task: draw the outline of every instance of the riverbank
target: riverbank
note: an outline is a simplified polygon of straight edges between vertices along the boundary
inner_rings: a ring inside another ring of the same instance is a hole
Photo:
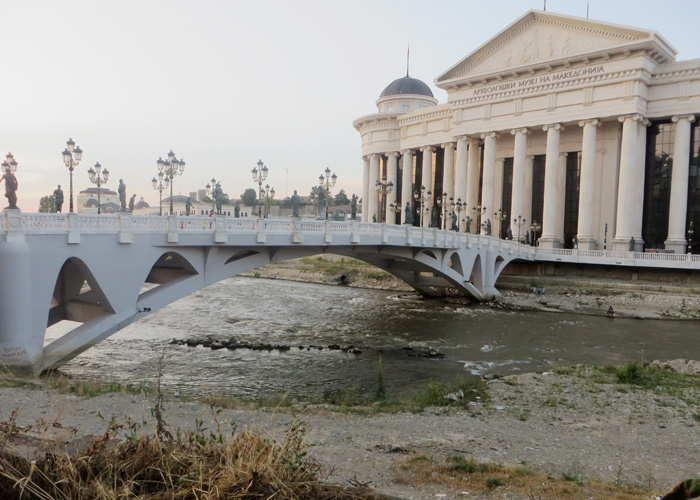
[[[700,320],[700,286],[695,285],[665,284],[637,281],[631,282],[609,279],[589,279],[577,277],[530,277],[502,276],[496,285],[502,295],[487,303],[489,307],[512,310],[530,310],[548,312],[564,312],[604,316],[609,316],[608,311],[611,306],[614,312],[613,317],[648,319]],[[292,260],[266,266],[244,274],[245,276],[374,289],[380,289],[414,293],[412,288],[390,274],[355,259],[326,255]]]
[[[298,402],[293,405],[259,409],[220,409],[195,402],[165,401],[162,415],[170,430],[237,428],[259,428],[265,438],[281,440],[294,418],[305,422],[309,453],[327,468],[327,480],[341,485],[366,484],[378,493],[406,499],[463,498],[488,499],[523,498],[647,498],[669,490],[677,481],[697,475],[700,451],[697,445],[700,420],[700,378],[696,375],[682,375],[662,368],[646,370],[631,365],[614,370],[578,366],[541,374],[523,374],[486,382],[486,394],[461,406],[446,398],[445,406],[431,406],[419,413],[405,412],[381,413],[374,407],[352,409]],[[111,392],[90,399],[48,390],[34,390],[24,387],[0,388],[0,429],[6,432],[9,422],[16,429],[34,426],[32,432],[16,432],[8,447],[23,456],[49,451],[49,438],[59,440],[75,450],[106,431],[112,421],[138,423],[121,431],[121,435],[156,429],[154,396]],[[677,361],[666,368],[698,373],[700,364]],[[473,464],[490,464],[479,469]]]

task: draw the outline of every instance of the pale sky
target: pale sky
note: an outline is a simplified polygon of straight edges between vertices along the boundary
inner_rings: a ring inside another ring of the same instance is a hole
[[[98,161],[111,172],[107,188],[115,189],[120,178],[124,179],[129,198],[133,192],[155,206],[159,198],[150,181],[157,173],[156,160],[172,150],[187,163],[184,174],[174,180],[174,192],[184,194],[202,187],[213,177],[221,181],[223,190],[233,197],[254,186],[250,171],[261,158],[269,168],[268,182],[281,198],[297,189],[305,196],[327,166],[339,176],[336,188],[360,195],[362,172],[360,134],[351,126],[354,119],[377,111],[375,102],[385,86],[406,74],[406,47],[410,44],[410,75],[429,84],[439,102],[446,102],[446,94],[432,84],[435,78],[530,9],[542,9],[544,0],[260,0],[250,1],[228,0],[2,0],[0,6],[1,32],[0,57],[5,69],[0,94],[0,158],[11,150],[18,162],[18,206],[26,212],[37,212],[39,199],[62,184],[66,198],[63,211],[68,211],[68,172],[61,155],[69,136],[84,150],[83,159],[74,174],[74,193],[91,186],[86,171]],[[659,31],[679,51],[678,60],[700,58],[697,23],[700,16],[700,0],[590,0],[590,19]],[[547,11],[586,17],[586,0],[547,0]]]

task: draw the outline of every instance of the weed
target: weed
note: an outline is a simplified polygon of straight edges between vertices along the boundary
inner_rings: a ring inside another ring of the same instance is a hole
[[[494,489],[498,487],[504,486],[506,484],[499,478],[487,478],[485,482],[487,488],[492,489]]]

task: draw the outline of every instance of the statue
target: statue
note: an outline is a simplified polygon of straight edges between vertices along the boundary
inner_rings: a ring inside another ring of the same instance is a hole
[[[294,193],[290,199],[292,206],[292,217],[295,218],[299,218],[299,206],[301,201],[299,195],[297,194],[297,190],[294,190]]]
[[[58,185],[56,191],[55,189],[53,193],[55,200],[55,209],[56,213],[61,213],[62,211],[62,207],[64,200],[64,194],[62,190],[60,185]]]
[[[236,201],[234,207],[234,216],[237,218],[241,217],[240,216],[240,207],[238,201]]]
[[[372,222],[375,223],[377,222],[377,219],[376,214],[373,214],[372,217]]]
[[[192,198],[188,197],[185,204],[186,214],[186,216],[190,216],[192,204],[191,199]]]
[[[352,195],[351,204],[351,219],[355,221],[357,214],[357,203],[358,197],[354,194]]]
[[[491,235],[491,229],[492,231],[491,223],[490,219],[487,219],[486,224],[486,235]]]
[[[126,186],[122,179],[120,179],[119,182],[118,193],[121,206],[121,210],[122,212],[126,211]]]
[[[466,218],[465,224],[466,222],[466,232],[469,233],[471,232],[471,224],[472,220],[469,215]]]
[[[629,245],[629,250],[630,252],[634,252],[635,250],[635,240],[633,236],[630,240]]]
[[[430,227],[438,227],[438,214],[437,209],[434,205],[431,210],[431,218]]]
[[[332,218],[334,221],[338,221],[340,220],[340,216],[339,209],[336,209],[334,213]]]
[[[578,240],[577,235],[574,235],[573,240],[573,245],[574,249],[578,249]]]
[[[410,202],[406,201],[405,214],[405,224],[409,225],[413,225],[414,221],[413,212],[411,205],[410,207]]]
[[[16,192],[18,188],[18,182],[15,176],[11,171],[9,167],[7,167],[5,173],[0,179],[0,182],[5,181],[5,197],[8,198],[9,206],[5,209],[19,209],[16,204],[17,200]]]
[[[452,215],[452,226],[451,230],[456,231],[458,230],[457,221],[457,217],[456,213],[453,212]]]
[[[506,239],[511,240],[512,242],[513,238],[512,231],[510,227],[508,227],[507,230]]]
[[[215,201],[216,205],[216,212],[217,216],[222,214],[222,210],[223,192],[219,182],[217,182],[214,192]]]
[[[135,205],[135,202],[136,194],[133,194],[129,201],[129,212],[133,213]]]

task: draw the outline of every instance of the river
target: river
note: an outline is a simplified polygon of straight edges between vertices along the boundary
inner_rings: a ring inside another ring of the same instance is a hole
[[[486,307],[450,304],[440,300],[426,300],[411,294],[284,281],[237,277],[207,287],[146,317],[88,350],[61,368],[64,373],[83,379],[94,379],[154,385],[159,357],[164,354],[163,384],[168,391],[191,395],[213,394],[246,399],[274,398],[286,393],[300,399],[342,389],[373,390],[380,360],[387,389],[390,394],[404,395],[423,387],[431,379],[455,383],[472,376],[549,370],[557,366],[581,363],[597,365],[619,364],[634,360],[689,358],[700,359],[700,321],[653,321],[554,313],[501,311]],[[209,334],[235,337],[239,342],[284,344],[293,346],[289,351],[218,350],[169,344],[171,339],[185,339]],[[330,349],[307,349],[309,345],[327,346],[333,344],[361,346],[361,355]],[[63,322],[47,331],[47,343],[73,326]],[[416,356],[429,348],[445,355],[441,360]]]

